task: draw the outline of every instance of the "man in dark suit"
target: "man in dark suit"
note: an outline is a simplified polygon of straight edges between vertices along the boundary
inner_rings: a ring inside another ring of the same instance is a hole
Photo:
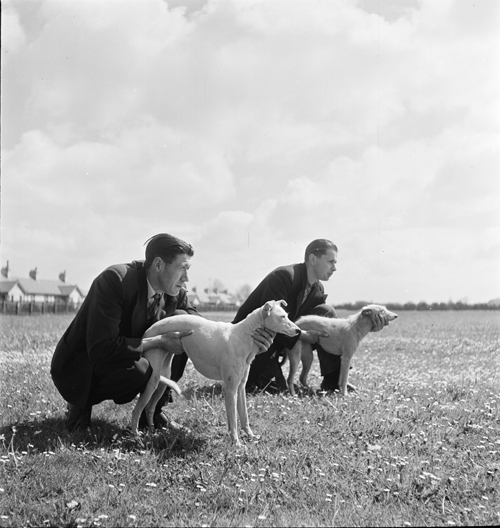
[[[241,321],[257,307],[270,300],[284,300],[289,304],[286,308],[292,321],[296,321],[300,316],[314,314],[336,319],[337,315],[333,306],[325,304],[327,296],[320,281],[327,281],[336,270],[338,250],[334,243],[326,239],[315,239],[307,246],[303,263],[280,267],[268,274],[249,296],[238,311],[233,323]],[[272,345],[267,351],[256,356],[251,366],[246,386],[248,391],[263,390],[274,392],[286,390],[287,386],[279,364],[279,356],[285,348],[291,349],[298,339],[315,344],[320,364],[322,379],[321,389],[327,391],[338,391],[338,380],[340,372],[340,357],[325,352],[317,343],[321,334],[316,331],[302,331],[298,336],[292,337],[277,334]],[[375,331],[381,330],[387,322],[380,319]]]
[[[172,332],[149,338],[142,337],[146,329],[159,319],[182,313],[200,316],[187,298],[185,284],[188,280],[188,271],[194,251],[189,244],[169,234],[157,234],[147,242],[145,260],[111,266],[102,272],[94,281],[80,309],[57,345],[51,362],[51,374],[54,384],[68,404],[67,426],[70,431],[76,428],[90,429],[92,406],[109,399],[118,404],[128,403],[143,391],[151,375],[151,368],[148,361],[141,356],[143,352],[152,348],[158,348],[176,353],[172,365],[172,380],[177,381],[181,377],[187,359],[180,340],[192,332]],[[167,390],[155,409],[154,422],[156,427],[163,427],[170,423],[161,410],[170,397]],[[273,338],[267,333],[261,332],[253,337],[262,350],[267,350]]]

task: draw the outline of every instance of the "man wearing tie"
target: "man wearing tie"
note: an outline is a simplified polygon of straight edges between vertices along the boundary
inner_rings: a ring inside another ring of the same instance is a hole
[[[326,295],[321,281],[328,281],[336,269],[338,248],[330,239],[315,239],[306,247],[304,262],[292,265],[279,267],[267,275],[253,291],[237,312],[233,324],[243,319],[257,307],[270,300],[284,300],[288,303],[287,310],[292,321],[296,321],[300,316],[312,314],[333,318],[337,317],[334,307],[326,304]],[[277,334],[271,347],[264,353],[258,354],[251,365],[246,387],[248,392],[259,391],[278,392],[285,391],[287,387],[278,358],[286,348],[291,349],[299,339],[312,344],[317,351],[322,377],[321,390],[332,392],[337,391],[340,371],[340,356],[329,354],[320,347],[318,343],[321,333],[313,330],[303,331],[297,336],[293,337]],[[377,316],[375,331],[381,330],[388,322],[381,316]],[[350,390],[355,389],[349,384]]]
[[[187,298],[185,285],[188,281],[188,272],[194,251],[191,245],[169,234],[158,234],[148,240],[144,260],[110,266],[95,279],[81,307],[56,347],[51,364],[51,375],[55,385],[64,399],[68,402],[67,427],[70,431],[78,428],[90,430],[92,406],[106,400],[112,400],[118,404],[128,403],[144,390],[151,375],[151,367],[142,354],[146,350],[158,348],[176,353],[172,365],[172,379],[177,382],[182,374],[187,357],[183,350],[181,339],[192,332],[172,332],[149,338],[142,338],[145,331],[157,320],[183,313],[201,316]],[[167,390],[157,406],[154,417],[155,426],[159,428],[166,426],[170,422],[161,410],[170,397]],[[273,336],[262,331],[254,335],[254,339],[263,351],[270,347]]]

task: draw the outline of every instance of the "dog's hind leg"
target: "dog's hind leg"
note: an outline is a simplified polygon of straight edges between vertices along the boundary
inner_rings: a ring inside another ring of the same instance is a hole
[[[156,381],[156,375],[155,378],[156,389],[147,403],[144,410],[148,426],[150,432],[155,432],[154,419],[154,414],[156,407],[157,402],[159,401],[164,392],[167,385],[161,380],[165,379],[161,376],[158,377],[158,381]]]
[[[171,374],[171,361],[173,354],[169,353],[163,357],[163,364],[160,371],[158,369],[159,362],[156,364],[151,377],[154,378],[154,383],[157,387],[147,404],[145,408],[145,412],[148,425],[151,432],[153,432],[155,428],[154,423],[154,416],[157,405],[164,393],[166,388],[169,387],[173,389],[179,396],[181,393],[179,386],[173,381],[168,378]],[[158,377],[157,375],[159,372],[163,374]],[[152,364],[156,363],[152,359]]]
[[[169,380],[161,375],[156,389],[150,399],[145,408],[145,413],[150,432],[154,432],[155,428],[154,423],[154,416],[157,404],[160,399],[163,395],[167,386],[170,386]],[[177,388],[178,394],[180,394],[180,390]]]
[[[313,354],[312,346],[306,342],[302,344],[301,356],[302,368],[300,376],[300,382],[304,387],[308,387],[307,380],[312,364],[314,359]]]
[[[144,391],[140,396],[132,413],[131,426],[131,430],[134,435],[138,435],[138,425],[140,417],[149,400],[151,396],[155,391],[156,386],[153,374],[152,374]],[[148,421],[148,425],[152,426],[151,425]]]
[[[166,388],[168,387],[172,388],[178,395],[182,394],[178,384],[163,376],[160,377],[157,388],[151,397],[145,408],[145,411],[147,422],[151,431],[154,431],[154,416],[157,405],[159,401],[163,395]]]
[[[149,362],[152,368],[152,374],[132,413],[131,428],[133,434],[138,435],[138,425],[140,417],[142,413],[158,386],[164,365],[164,363],[167,358],[171,358],[172,354],[173,353],[167,354],[161,349],[151,349],[144,354],[144,356]],[[151,422],[148,418],[148,425],[150,430],[154,430],[154,425],[151,416]],[[171,368],[169,362],[167,364],[167,369]]]

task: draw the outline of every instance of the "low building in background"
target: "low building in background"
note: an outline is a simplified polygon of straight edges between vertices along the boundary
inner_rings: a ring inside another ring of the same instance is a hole
[[[24,293],[19,286],[17,279],[5,279],[3,276],[0,280],[0,300],[4,300],[16,302],[16,301],[20,301],[24,298]]]
[[[8,262],[6,267],[2,268],[2,274],[0,278],[0,300],[15,302],[28,302],[53,303],[58,302],[66,304],[77,305],[81,304],[85,298],[85,294],[77,285],[65,283],[66,276],[66,272],[61,273],[58,280],[44,279],[39,279],[36,267],[30,271],[29,277],[11,277]]]
[[[238,309],[241,303],[237,296],[226,292],[215,292],[206,287],[204,290],[199,291],[195,285],[187,294],[188,298],[192,305],[203,311],[204,310],[217,311],[215,310],[229,311]]]

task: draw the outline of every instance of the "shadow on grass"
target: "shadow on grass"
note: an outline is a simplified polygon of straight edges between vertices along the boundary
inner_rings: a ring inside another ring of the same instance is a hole
[[[183,396],[188,400],[213,398],[217,397],[224,398],[224,391],[222,383],[215,383],[203,386],[195,385],[188,387],[183,390]],[[295,391],[298,398],[308,398],[312,397],[323,396],[327,393],[315,389],[311,387],[305,387],[294,384]],[[263,394],[270,395],[280,395],[289,396],[290,392],[287,390],[276,390],[272,384],[272,386],[263,390],[256,389],[254,390],[247,390],[246,393],[247,397],[250,397]]]
[[[223,387],[221,383],[212,383],[212,384],[203,386],[195,385],[188,387],[183,390],[183,395],[185,399],[189,401],[195,399],[202,399],[219,397],[224,398],[224,392]]]
[[[110,422],[98,418],[92,420],[92,428],[88,430],[77,430],[68,433],[63,419],[49,418],[44,420],[21,422],[0,427],[0,434],[4,445],[10,452],[19,452],[42,453],[75,447],[88,450],[101,449],[112,451],[118,449],[125,452],[144,451],[149,451],[157,454],[162,461],[174,457],[182,457],[189,453],[199,451],[206,443],[205,439],[188,430],[176,430],[172,428],[166,428],[154,433],[144,433],[139,437],[133,436],[130,431]]]

